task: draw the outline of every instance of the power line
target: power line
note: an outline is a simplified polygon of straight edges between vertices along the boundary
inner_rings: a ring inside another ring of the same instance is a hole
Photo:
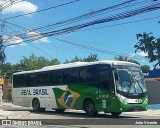
[[[4,19],[5,20],[1,19],[0,20],[1,21],[3,22],[11,25],[17,27],[24,29],[28,29],[21,26],[14,24],[9,22]]]
[[[30,44],[37,49],[48,56],[49,58],[53,59],[53,57],[51,56],[46,52],[35,45],[32,43],[28,43]]]
[[[87,20],[85,19],[91,18],[96,16],[101,15],[105,13],[107,13],[117,10],[122,9],[124,8],[133,6],[133,4],[130,4],[136,0],[130,0],[119,4],[108,7],[95,11],[88,13],[75,17],[60,21],[56,23],[50,24],[45,26],[37,27],[39,28],[34,28],[33,31],[37,31],[38,29],[38,31],[42,30],[44,31],[46,27],[46,30],[49,30],[49,27],[53,27],[51,29],[59,27],[73,23],[78,22],[82,20]],[[138,2],[134,4],[137,5],[141,3],[141,4],[145,2],[146,4],[146,1],[141,1],[143,2]]]
[[[55,26],[59,25],[58,27],[66,25],[82,20],[96,16],[107,12],[108,14],[108,12],[124,8],[131,6],[133,5],[131,3],[136,0],[130,0],[116,5],[115,5],[105,8],[95,11],[91,12],[92,13],[87,13],[83,15],[82,15],[72,18],[57,22],[58,23],[51,24],[44,26],[42,26],[37,28],[31,29],[34,31],[42,29],[47,28],[48,31],[48,27],[54,26],[54,28],[56,28]],[[142,2],[138,2],[134,4],[137,5],[141,3],[141,4],[145,2],[146,4],[146,1],[140,1]],[[18,25],[17,27],[19,27]]]
[[[159,7],[158,5],[160,4],[157,5],[147,6],[144,8],[140,8],[138,11],[137,9],[132,11],[123,13],[123,16],[122,14],[110,17],[109,16],[107,20],[106,19],[102,19],[90,22],[86,24],[85,24],[78,25],[78,29],[77,26],[75,26],[63,29],[56,31],[52,31],[56,33],[46,33],[45,37],[46,36],[52,36],[57,34],[58,35],[74,31],[84,27],[85,27],[95,24],[103,23],[107,21],[109,22],[109,21],[123,19],[123,18],[127,18],[134,15],[150,11],[152,11],[160,8]],[[78,44],[79,45],[75,44],[78,46],[79,46],[90,49],[98,51],[100,51],[100,49],[95,49],[92,47],[89,46],[85,47],[87,46],[82,46]],[[38,40],[38,38],[33,40],[34,39],[27,38],[29,39],[25,40],[25,42],[29,42],[31,41]],[[18,45],[16,44],[9,44],[12,45]],[[82,27],[80,26],[82,25]],[[19,42],[18,44],[20,44]],[[9,46],[8,44],[7,46]]]
[[[6,18],[4,19],[0,19],[2,21],[6,23],[20,28],[25,29],[27,29],[21,26],[17,25],[16,25],[5,20],[18,17],[27,15],[32,14],[38,12],[46,11],[52,9],[56,8],[70,4],[80,1],[81,0],[76,0],[74,1],[73,1],[59,5],[48,8],[41,10],[32,12],[19,15],[11,17]]]
[[[95,51],[106,54],[110,54],[118,56],[122,55],[123,56],[127,57],[129,56],[125,56],[127,55],[125,54],[120,53],[107,50],[105,50],[101,49],[86,45],[76,43],[62,39],[56,38],[54,37],[53,39],[64,43],[72,45],[86,49],[90,50]],[[32,45],[33,46],[48,56],[51,57],[50,55],[49,55],[41,49],[36,46],[32,44]],[[33,41],[31,42],[38,40],[36,39],[32,39],[24,41],[23,40],[23,44],[24,42],[27,43],[31,44],[30,42]],[[18,42],[20,43],[6,45],[5,47],[7,47],[15,45],[21,44],[22,42]],[[139,59],[141,58],[133,57],[129,57],[131,58]]]
[[[2,7],[0,10],[1,11],[15,4],[23,1],[23,0],[18,1],[20,0],[18,0],[14,1],[16,0],[11,1],[13,0],[10,0],[0,6]],[[8,4],[8,2],[9,2],[9,3]],[[5,5],[6,4],[8,5]]]
[[[81,0],[77,0],[73,1],[62,4],[55,6],[47,8],[40,10],[27,13],[14,16],[6,18],[4,19],[9,19],[16,18],[28,15],[40,12],[46,11],[60,7],[71,4],[75,3],[80,1]]]
[[[79,30],[75,31],[75,32],[86,31],[97,29],[101,29],[109,27],[112,27],[124,25],[134,23],[140,22],[148,20],[152,20],[155,19],[160,18],[160,16],[155,16],[157,17],[151,17],[138,20],[137,20],[126,22],[121,23],[117,24],[110,25],[99,27],[87,29]],[[13,30],[7,26],[5,27],[7,27],[11,30],[13,31]],[[14,31],[15,32],[13,33],[17,33],[17,31]],[[16,35],[15,34],[15,36],[16,36]]]
[[[117,15],[115,15],[101,19],[92,21],[90,22],[78,25],[77,25],[70,27],[62,29],[49,32],[45,33],[40,33],[44,36],[48,36],[59,35],[68,33],[84,28],[92,25],[105,23],[108,22],[119,20],[127,18],[133,16],[143,13],[144,13],[156,10],[160,8],[160,4],[159,2],[156,6],[155,4],[148,6],[144,6],[146,7],[136,9],[121,13]]]
[[[152,20],[155,19],[160,18],[160,16],[156,16],[156,17],[145,18],[143,19],[137,20],[126,22],[121,23],[117,24],[116,24],[105,26],[93,28],[80,30],[75,31],[75,32],[84,31],[92,30],[97,29],[102,29],[108,27],[112,27],[124,25],[134,23],[140,22],[148,20]]]
[[[51,26],[60,25],[67,23],[70,23],[71,21],[71,23],[86,19],[87,18],[93,17],[101,14],[106,12],[109,13],[107,12],[117,8],[122,7],[127,4],[132,2],[136,0],[130,0],[119,4],[108,7],[95,11],[84,14],[79,16],[63,20],[56,23],[47,25],[43,27],[42,26],[38,28],[33,29],[36,30],[37,30]]]
[[[77,47],[79,47],[90,50],[95,51],[102,53],[116,55],[117,56],[121,56],[121,55],[125,57],[129,57],[125,55],[127,54],[118,53],[120,52],[115,52],[107,50],[105,50],[101,49],[86,45],[77,43],[70,41],[62,39],[56,38],[55,37],[52,39],[68,44],[73,45]],[[134,58],[140,60],[140,58],[136,57],[131,57],[129,58]]]
[[[79,25],[67,28],[54,31],[53,31],[46,33],[42,33],[42,37],[46,37],[55,35],[59,35],[75,31],[80,29],[86,27],[96,24],[98,24],[102,23],[107,22],[118,20],[126,18],[142,13],[152,11],[160,8],[159,5],[160,7],[160,3],[158,3],[158,5],[153,4],[153,5],[143,7],[143,8],[132,10],[134,11],[129,11],[116,15],[102,19],[98,20],[92,21],[91,22]],[[27,41],[29,40],[29,41],[33,40],[28,38]]]
[[[35,45],[31,43],[29,43],[29,44],[37,49],[48,56],[48,57],[52,59],[52,56],[51,56],[46,52]],[[4,47],[5,47],[14,46],[12,45],[7,45],[9,46],[5,45]],[[23,41],[21,42],[19,42],[19,44],[24,43]],[[15,31],[11,29],[14,33]],[[33,40],[32,41],[33,43]],[[35,39],[35,41],[36,41],[36,40]]]
[[[51,36],[60,35],[68,33],[79,30],[79,29],[87,27],[92,25],[106,23],[104,22],[109,22],[117,20],[123,19],[136,15],[143,13],[144,13],[156,10],[160,8],[160,3],[156,3],[158,4],[154,4],[147,6],[142,7],[144,8],[140,8],[132,10],[125,12],[115,15],[101,19],[97,20],[82,24],[66,28],[53,31],[44,33],[40,33],[42,36],[43,34],[43,37]],[[19,35],[16,36],[20,36],[23,38],[26,38],[25,34],[25,32],[23,37],[22,35],[24,34]]]

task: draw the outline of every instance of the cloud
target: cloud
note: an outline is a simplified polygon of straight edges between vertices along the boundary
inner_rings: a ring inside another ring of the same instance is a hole
[[[25,39],[24,39],[23,39],[20,37],[14,35],[8,36],[9,35],[4,35],[3,38],[3,42],[7,43],[5,44],[7,45],[14,44],[16,45],[12,45],[9,47],[15,47],[17,45],[25,45],[28,43],[26,42],[25,44]],[[40,42],[43,42],[48,43],[49,41],[48,37],[45,37],[41,34],[37,32],[30,30],[26,30],[25,32],[26,36],[28,36],[26,39],[34,40],[32,41],[34,42],[38,42],[36,43]]]
[[[136,54],[140,56],[147,57],[148,55],[149,54],[141,51],[136,53]]]
[[[48,38],[43,36],[43,35],[38,32],[36,32],[32,30],[26,30],[26,34],[31,37],[41,42],[49,43],[47,42],[49,42]]]
[[[26,43],[24,43],[23,39],[19,37],[15,36],[3,36],[4,43],[5,42],[9,44],[7,45],[12,44],[16,44],[19,45],[17,44],[22,45],[26,45]],[[14,47],[14,45],[10,46],[13,47]]]
[[[13,13],[21,12],[26,13],[33,12],[37,10],[38,9],[37,5],[32,4],[31,2],[23,1],[18,3],[11,5],[13,6],[10,6],[2,11],[2,14]],[[3,9],[3,6],[2,7]]]
[[[135,53],[131,53],[127,56],[130,58],[134,57],[135,55]]]

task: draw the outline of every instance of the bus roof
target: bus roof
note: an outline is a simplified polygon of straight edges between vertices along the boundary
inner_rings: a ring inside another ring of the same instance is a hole
[[[128,65],[139,66],[139,65],[134,63],[123,61],[106,60],[105,60],[101,60],[103,61],[88,62],[77,62],[65,64],[61,64],[57,65],[49,66],[44,67],[41,69],[26,71],[17,72],[12,75],[24,74],[36,72],[48,71],[52,70],[63,69],[75,67],[87,66],[88,65],[103,64],[108,64],[112,66],[113,65]]]

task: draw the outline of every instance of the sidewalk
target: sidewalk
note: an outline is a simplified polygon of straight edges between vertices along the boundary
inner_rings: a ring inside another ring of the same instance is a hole
[[[22,106],[17,106],[13,104],[11,103],[13,102],[3,102],[2,105],[2,110],[0,110],[0,119],[18,119],[25,116],[29,115],[31,113],[28,111],[21,111],[23,110],[16,111],[8,110],[4,110],[4,106],[7,106],[17,108]]]
[[[124,114],[138,116],[149,116],[156,117],[160,117],[160,110],[152,109],[148,109],[147,111],[135,112],[124,112]],[[123,114],[123,113],[122,112],[122,114]]]
[[[8,119],[9,116],[13,114],[13,112],[11,111],[6,111],[0,110],[0,119]]]

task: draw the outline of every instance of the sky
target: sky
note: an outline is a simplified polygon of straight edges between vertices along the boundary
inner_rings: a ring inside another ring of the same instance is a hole
[[[136,53],[134,46],[137,42],[136,34],[145,32],[148,33],[152,32],[154,37],[159,38],[159,32],[160,24],[158,23],[160,20],[159,10],[154,11],[141,14],[124,19],[94,25],[86,27],[70,33],[67,33],[50,37],[45,37],[43,33],[54,31],[81,24],[90,22],[104,18],[110,17],[119,14],[124,14],[124,12],[129,12],[132,10],[151,4],[153,4],[153,0],[136,0],[125,5],[121,6],[121,9],[112,10],[96,16],[73,23],[55,27],[55,26],[49,27],[42,29],[42,27],[48,25],[52,24],[79,16],[87,13],[91,13],[98,10],[125,2],[126,0],[84,0],[47,0],[43,1],[31,0],[24,0],[26,1],[17,0],[17,4],[10,5],[9,0],[1,0],[0,4],[3,10],[0,13],[0,21],[1,29],[0,34],[5,38],[3,39],[10,39],[4,43],[8,44],[22,42],[21,44],[13,46],[6,47],[5,52],[7,58],[6,62],[11,62],[9,63],[15,64],[24,57],[22,56],[29,57],[32,53],[38,56],[43,56],[48,59],[52,59],[57,58],[63,63],[66,59],[70,60],[77,56],[82,58],[86,57],[90,54],[97,54],[100,60],[113,60],[116,56],[120,55],[124,55],[136,60],[142,65],[150,65],[151,67],[156,63],[149,63],[148,59],[144,58],[147,54],[140,51]],[[18,35],[25,33],[25,37],[31,39],[36,39],[40,37],[41,39],[31,42],[26,43],[23,38]],[[53,7],[51,9],[18,17],[15,16],[19,15]],[[97,50],[86,49],[82,47],[71,45],[71,43],[83,45],[91,47]],[[96,49],[99,49],[106,52],[100,52]],[[41,28],[41,29],[33,30],[36,28]],[[136,22],[140,20],[144,21]],[[69,2],[73,3],[67,4]],[[152,17],[159,17],[155,18]],[[150,19],[147,18],[154,18]]]

